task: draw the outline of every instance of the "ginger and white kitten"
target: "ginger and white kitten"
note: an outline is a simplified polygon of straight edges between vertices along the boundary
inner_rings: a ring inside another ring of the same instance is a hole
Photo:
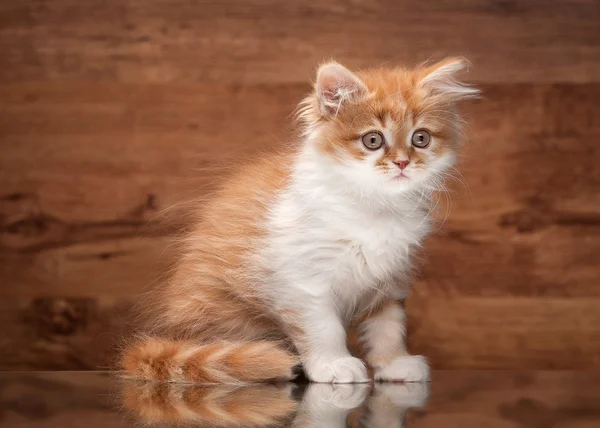
[[[183,254],[171,279],[156,294],[150,309],[153,318],[145,333],[127,348],[121,361],[126,374],[132,377],[163,381],[234,383],[293,378],[295,365],[301,364],[310,381],[330,383],[368,382],[371,373],[376,380],[427,381],[430,375],[424,357],[408,355],[405,344],[405,315],[401,302],[409,291],[412,257],[431,229],[430,211],[432,195],[440,188],[446,171],[454,162],[460,142],[460,120],[456,108],[457,102],[476,95],[478,91],[455,80],[455,74],[465,67],[463,59],[451,58],[434,65],[411,70],[382,68],[354,73],[334,61],[319,67],[314,91],[300,104],[299,115],[303,135],[292,148],[263,158],[237,171],[204,208],[199,220],[185,241]],[[351,355],[347,347],[348,326],[357,325],[363,360]]]

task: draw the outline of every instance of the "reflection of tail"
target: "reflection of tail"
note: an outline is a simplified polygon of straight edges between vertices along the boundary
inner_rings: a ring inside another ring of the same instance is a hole
[[[203,345],[198,345],[191,342],[170,340],[155,338],[144,338],[130,346],[124,353],[121,364],[126,376],[138,379],[158,381],[237,384],[278,379],[291,379],[293,375],[292,370],[298,361],[294,355],[278,347],[271,341],[233,343],[227,342],[219,342]]]
[[[122,395],[124,406],[131,411],[146,424],[164,423],[175,424],[204,424],[217,427],[234,426],[238,428],[248,426],[270,426],[284,421],[293,414],[297,404],[290,396],[290,388],[281,388],[271,384],[262,384],[243,386],[201,386],[166,383],[144,383],[124,381]]]

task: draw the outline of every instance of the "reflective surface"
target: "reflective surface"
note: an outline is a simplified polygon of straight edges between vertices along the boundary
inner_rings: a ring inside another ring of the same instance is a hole
[[[189,386],[170,384],[150,384],[119,380],[101,372],[0,373],[0,427],[83,427],[87,428],[149,426],[246,427],[322,427],[333,428],[356,427],[383,428],[408,427],[600,427],[600,373],[586,372],[560,372],[448,371],[434,372],[432,384],[323,385],[269,384],[242,387],[220,386]]]

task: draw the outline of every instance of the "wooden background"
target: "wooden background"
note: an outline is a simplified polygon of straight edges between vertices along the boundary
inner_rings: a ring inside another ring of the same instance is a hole
[[[169,239],[181,225],[180,210],[163,211],[207,190],[222,174],[224,165],[233,165],[276,145],[289,134],[290,114],[307,89],[317,62],[333,57],[352,67],[413,63],[449,55],[466,55],[474,65],[468,78],[483,90],[484,98],[466,106],[470,140],[463,154],[462,169],[468,188],[454,182],[452,212],[441,233],[428,242],[427,265],[409,303],[410,348],[428,356],[435,368],[600,368],[600,3],[595,0],[553,1],[539,0],[333,1],[45,0],[0,0],[0,369],[90,369],[106,367],[120,336],[129,329],[128,311],[140,294],[159,279],[170,261]]]

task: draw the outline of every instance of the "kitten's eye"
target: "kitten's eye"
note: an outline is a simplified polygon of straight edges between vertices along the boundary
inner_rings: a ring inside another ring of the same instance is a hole
[[[384,145],[385,141],[384,136],[380,132],[372,131],[367,133],[362,136],[362,142],[365,147],[371,150],[376,150],[380,148]]]
[[[423,129],[419,129],[413,133],[411,140],[412,145],[418,148],[425,148],[429,145],[431,140],[431,136],[429,132],[427,130]]]

